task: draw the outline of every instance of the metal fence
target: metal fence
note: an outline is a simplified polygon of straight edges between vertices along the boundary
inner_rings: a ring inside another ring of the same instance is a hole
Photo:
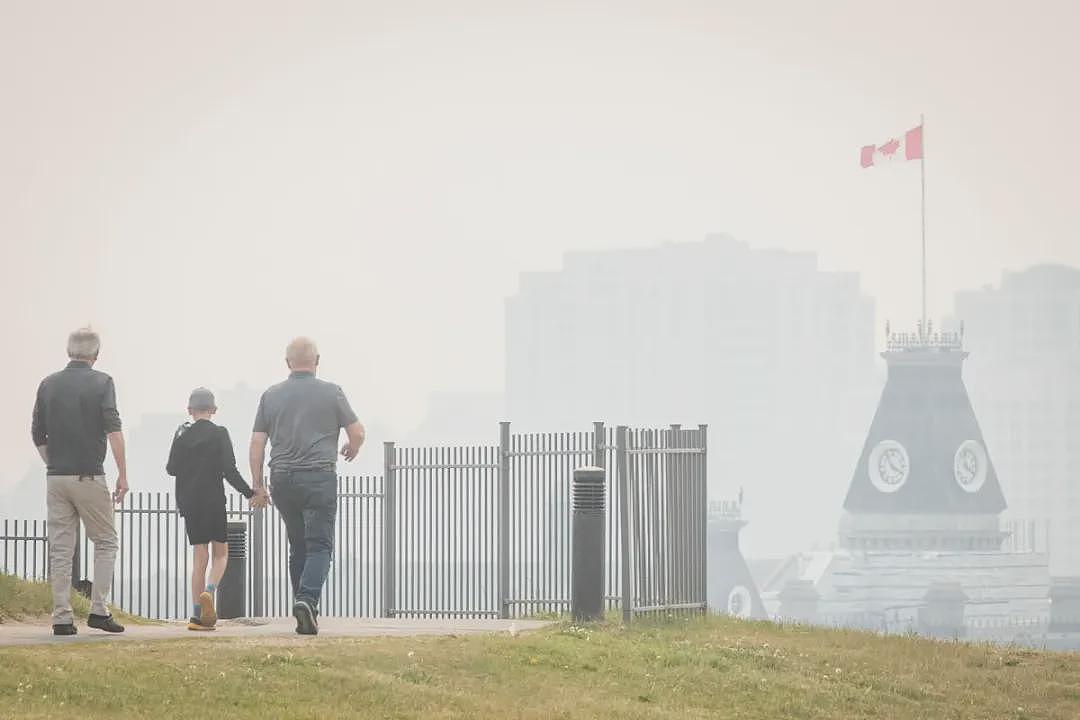
[[[498,534],[492,530],[497,523],[500,463],[497,448],[488,446],[401,448],[391,443],[385,444],[387,503],[385,537],[383,614],[387,617],[490,617],[499,616],[497,574],[499,561]]]
[[[124,611],[156,619],[185,618],[191,609],[190,556],[185,525],[169,493],[131,492],[115,512],[119,543],[110,602]],[[381,612],[382,504],[382,478],[373,477],[340,477],[339,482],[336,537],[336,550],[321,601],[321,612],[333,616],[378,616]],[[247,523],[248,544],[245,609],[249,616],[288,616],[292,595],[288,571],[288,544],[283,521],[273,505],[262,512],[250,510],[241,496],[231,493],[227,499],[227,521]],[[4,521],[0,538],[0,571],[26,579],[41,581],[48,578],[47,521]],[[80,530],[72,575],[78,578],[93,578],[93,545]]]
[[[617,448],[623,546],[623,597],[629,599],[622,607],[625,622],[638,613],[666,613],[674,611],[704,612],[706,605],[707,459],[705,425],[691,431],[675,426],[666,431],[618,429]]]
[[[388,513],[383,605],[387,617],[517,617],[566,612],[570,602],[570,500],[573,469],[590,464],[607,469],[606,568],[605,586],[608,608],[622,608],[626,620],[639,613],[705,610],[706,599],[706,428],[651,430],[609,429],[597,422],[590,433],[511,434],[509,423],[502,423],[498,445],[463,448],[400,448],[389,442],[385,448]]]
[[[588,465],[607,468],[612,467],[613,436],[602,423],[595,423],[592,432],[509,435],[506,427],[501,441],[507,460],[506,555],[508,559],[504,615],[511,616],[561,613],[568,610],[570,601],[571,493],[574,468]],[[618,505],[613,499],[617,485],[612,474],[607,475],[606,565],[605,592],[609,608],[617,607],[620,598],[619,565]]]
[[[573,469],[583,465],[608,466],[607,454],[614,452],[603,424],[596,423],[592,432],[571,433],[511,434],[509,422],[500,425],[499,443],[487,446],[402,448],[387,443],[385,471],[388,491],[387,556],[384,608],[388,617],[517,617],[566,612],[570,604],[570,492]],[[608,515],[608,597],[612,607],[619,603],[619,558],[616,511]],[[617,487],[609,476],[609,491]]]
[[[321,604],[324,615],[379,617],[518,617],[566,612],[570,604],[571,488],[574,468],[592,464],[607,469],[606,565],[605,592],[609,609],[621,608],[626,619],[640,613],[700,610],[705,607],[706,428],[650,430],[610,429],[596,422],[590,432],[511,434],[509,423],[502,423],[495,445],[444,447],[401,447],[385,444],[385,477],[339,477],[335,554]],[[168,493],[131,493],[116,511],[120,543],[111,601],[123,610],[153,618],[185,618],[190,602],[190,561],[183,520]],[[227,519],[247,524],[246,611],[249,616],[286,616],[291,608],[287,536],[277,510],[250,511],[239,496],[229,495]],[[7,573],[39,581],[47,576],[47,524],[5,521],[0,539],[0,567]],[[76,555],[76,575],[92,578],[92,549],[83,535]]]
[[[47,527],[45,521],[11,520],[5,519],[2,524],[2,534],[0,534],[0,572],[31,580],[44,580],[47,575],[47,558],[48,550]]]

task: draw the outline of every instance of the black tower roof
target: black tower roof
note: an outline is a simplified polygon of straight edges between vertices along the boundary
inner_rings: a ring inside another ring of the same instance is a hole
[[[1005,509],[1006,503],[961,375],[962,363],[966,357],[959,334],[933,334],[928,331],[910,335],[891,335],[884,357],[888,365],[888,377],[843,506],[852,514],[992,515]]]

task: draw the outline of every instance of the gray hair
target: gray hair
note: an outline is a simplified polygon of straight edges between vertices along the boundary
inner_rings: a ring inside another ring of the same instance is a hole
[[[70,359],[87,361],[96,359],[100,349],[100,337],[97,332],[89,327],[83,327],[70,333],[67,344],[67,352]]]
[[[312,367],[317,363],[319,355],[317,345],[311,338],[305,337],[297,337],[290,342],[286,349],[286,357],[287,363],[291,366]]]

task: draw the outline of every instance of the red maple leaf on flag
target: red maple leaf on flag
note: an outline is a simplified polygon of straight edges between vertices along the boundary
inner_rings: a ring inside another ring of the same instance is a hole
[[[900,147],[899,141],[894,138],[890,140],[878,148],[882,155],[887,156],[893,155]]]

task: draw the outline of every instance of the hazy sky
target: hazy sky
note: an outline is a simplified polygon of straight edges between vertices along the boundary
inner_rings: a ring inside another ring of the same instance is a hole
[[[322,344],[325,374],[345,386],[362,417],[405,430],[419,421],[431,390],[501,387],[503,300],[516,289],[518,271],[558,267],[564,251],[701,239],[708,232],[727,232],[754,246],[818,251],[824,268],[859,271],[883,319],[906,324],[918,315],[919,176],[917,164],[862,171],[857,148],[911,128],[925,112],[931,314],[946,315],[956,290],[998,282],[1002,271],[1050,261],[1080,265],[1074,174],[1080,162],[1076,2],[803,2],[305,2],[0,2],[0,299],[5,346],[0,386],[7,408],[0,418],[1,487],[20,477],[33,454],[27,426],[39,377],[63,365],[66,332],[90,321],[105,335],[100,367],[116,376],[122,412],[130,422],[146,411],[182,408],[193,385],[267,384],[283,376],[283,346],[295,333],[311,334]]]

